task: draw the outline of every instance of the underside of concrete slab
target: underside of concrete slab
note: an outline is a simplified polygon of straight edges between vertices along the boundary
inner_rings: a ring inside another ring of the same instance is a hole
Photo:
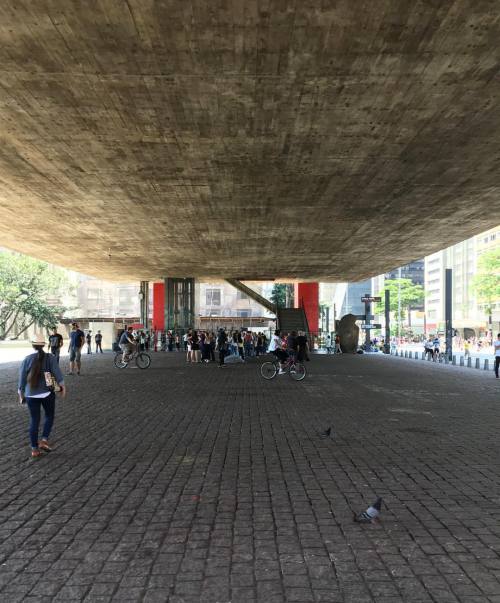
[[[0,61],[0,244],[80,271],[114,279],[156,280],[167,276],[224,277],[240,279],[359,280],[413,260],[492,226],[500,208],[498,179],[500,4],[485,0],[342,2],[276,0],[263,4],[254,0],[235,0],[229,3],[161,1],[33,2],[6,0],[0,3],[1,40]]]

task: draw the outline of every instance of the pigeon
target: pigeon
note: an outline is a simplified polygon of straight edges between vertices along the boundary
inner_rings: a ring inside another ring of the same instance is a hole
[[[378,497],[374,503],[365,511],[358,515],[354,514],[354,521],[360,523],[371,523],[372,521],[377,519],[380,513],[382,505],[382,498]]]
[[[331,435],[332,429],[330,426],[329,428],[319,434],[321,438],[329,438]]]

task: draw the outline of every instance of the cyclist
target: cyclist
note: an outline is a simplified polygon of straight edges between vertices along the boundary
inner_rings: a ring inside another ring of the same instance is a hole
[[[119,345],[123,353],[122,360],[123,363],[127,363],[129,359],[129,356],[133,353],[135,345],[135,341],[132,333],[133,329],[132,326],[128,326],[123,332],[121,336],[119,341]]]
[[[286,350],[282,349],[282,340],[280,336],[280,331],[276,330],[271,340],[268,351],[276,356],[279,361],[280,365],[280,369],[278,374],[285,374],[286,372],[284,369],[289,355]]]

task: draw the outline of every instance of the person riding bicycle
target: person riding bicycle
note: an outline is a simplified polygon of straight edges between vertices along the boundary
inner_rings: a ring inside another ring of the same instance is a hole
[[[132,334],[133,328],[132,326],[128,326],[124,331],[121,336],[119,341],[119,345],[123,353],[122,359],[123,363],[127,363],[131,354],[133,353],[135,346],[135,342],[134,338]]]
[[[268,351],[276,356],[279,361],[280,365],[280,369],[278,374],[285,374],[286,371],[284,369],[286,365],[286,362],[289,356],[286,350],[282,349],[282,340],[280,336],[280,331],[276,330],[271,340]]]

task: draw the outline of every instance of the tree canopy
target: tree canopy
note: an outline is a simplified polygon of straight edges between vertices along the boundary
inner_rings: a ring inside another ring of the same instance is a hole
[[[500,247],[486,252],[479,257],[478,261],[477,272],[472,281],[472,289],[476,296],[479,303],[485,304],[487,312],[490,315],[492,311],[492,304],[500,300]]]
[[[275,283],[271,292],[270,299],[278,308],[281,308],[294,305],[293,304],[294,289],[293,284]]]
[[[422,286],[414,284],[410,279],[402,278],[400,279],[389,279],[385,281],[384,290],[389,290],[390,294],[390,311],[396,313],[396,317],[399,323],[404,319],[407,310],[413,305],[420,304],[424,298],[424,290]],[[385,303],[384,292],[382,292],[382,301],[378,303],[375,309],[375,313],[382,314],[385,312]],[[397,316],[399,308],[401,315]]]
[[[63,270],[54,267],[44,262],[22,255],[5,251],[0,251],[0,339],[4,339],[14,331],[18,336],[36,322],[40,327],[49,328],[55,325],[65,310],[63,306],[50,304],[50,298],[57,297],[62,290],[68,286],[67,278]]]

